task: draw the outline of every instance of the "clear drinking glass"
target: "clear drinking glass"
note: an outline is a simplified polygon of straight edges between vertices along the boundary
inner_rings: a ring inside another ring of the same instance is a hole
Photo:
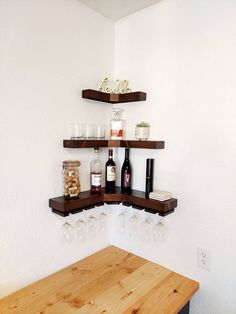
[[[70,139],[74,140],[78,140],[83,138],[84,134],[84,129],[83,124],[75,123],[71,123],[70,126]]]
[[[65,242],[72,242],[72,241],[74,237],[74,228],[70,223],[66,222],[62,225],[62,237]]]
[[[105,126],[103,125],[98,125],[94,126],[94,137],[97,139],[104,139],[105,137]]]
[[[89,124],[85,124],[84,127],[84,138],[87,139],[93,139],[94,137],[94,125]]]

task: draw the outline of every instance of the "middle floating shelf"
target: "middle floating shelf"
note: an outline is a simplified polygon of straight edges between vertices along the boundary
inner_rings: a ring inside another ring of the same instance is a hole
[[[80,212],[83,210],[94,208],[96,206],[101,206],[105,204],[119,204],[121,203],[126,206],[131,206],[138,209],[143,209],[148,212],[155,214],[159,213],[160,216],[165,216],[173,212],[177,205],[177,199],[172,198],[169,200],[163,201],[159,201],[146,198],[145,193],[141,191],[132,190],[131,194],[122,194],[119,187],[117,187],[115,193],[105,193],[104,188],[101,193],[92,193],[89,191],[85,191],[80,193],[79,198],[67,200],[62,196],[50,199],[49,202],[49,207],[51,207],[53,212],[62,216],[68,216],[70,213],[73,214]]]
[[[151,149],[164,149],[165,143],[164,141],[147,141],[127,140],[63,140],[63,147],[68,148],[84,148],[105,147],[113,147],[130,148]]]

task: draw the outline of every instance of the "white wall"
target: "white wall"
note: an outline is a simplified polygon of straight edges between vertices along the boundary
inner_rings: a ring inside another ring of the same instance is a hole
[[[107,237],[98,238],[79,246],[76,242],[66,245],[61,242],[59,235],[60,228],[65,219],[51,213],[48,203],[48,199],[62,194],[62,180],[61,171],[62,161],[66,159],[79,159],[82,163],[82,189],[88,189],[88,163],[92,150],[71,151],[62,148],[62,139],[67,137],[67,127],[70,122],[106,123],[110,112],[110,105],[86,101],[81,98],[81,89],[96,87],[100,79],[113,72],[113,55],[114,23],[98,14],[74,0],[0,0],[0,168],[1,178],[0,201],[0,297],[5,295],[29,283],[47,275],[107,245],[109,241]],[[77,220],[78,214],[68,220]]]
[[[165,218],[169,228],[169,236],[164,243],[153,245],[125,240],[114,233],[113,243],[199,281],[201,288],[192,301],[192,314],[236,314],[235,294],[236,288],[236,206],[235,195],[236,189],[235,178],[236,168],[235,164],[236,156],[236,74],[236,2],[232,0],[165,0],[153,6],[121,20],[116,23],[115,55],[115,77],[128,78],[134,90],[142,90],[147,92],[148,98],[146,102],[124,105],[126,115],[128,139],[134,137],[134,124],[142,119],[151,122],[151,135],[153,139],[165,140],[166,148],[162,151],[131,151],[134,174],[134,188],[144,189],[145,161],[146,157],[154,157],[156,161],[155,178],[155,188],[171,191],[178,199],[179,203],[175,213]],[[198,246],[212,252],[212,264],[209,272],[196,266],[196,251]]]
[[[134,126],[137,121],[146,120],[152,124],[151,138],[166,141],[166,149],[160,151],[132,150],[131,154],[134,170],[134,188],[144,190],[145,158],[155,157],[155,187],[172,191],[179,201],[177,211],[166,218],[170,235],[164,242],[155,245],[125,240],[113,231],[112,239],[113,243],[200,281],[201,288],[192,301],[192,314],[234,314],[236,310],[234,299],[236,286],[235,226],[236,220],[234,193],[235,189],[235,122],[236,118],[235,99],[236,5],[234,0],[166,0],[116,23],[115,59],[115,77],[128,78],[134,90],[143,90],[148,92],[148,101],[124,105],[127,122],[127,138],[134,138]],[[61,175],[61,164],[64,159],[78,159],[82,161],[82,189],[88,189],[88,160],[93,150],[67,150],[62,148],[62,139],[66,137],[68,124],[75,120],[92,123],[106,122],[110,114],[110,105],[82,100],[80,95],[81,89],[95,87],[99,79],[113,70],[113,23],[85,7],[75,0],[0,0],[0,171],[1,175],[0,210],[0,297],[67,265],[107,245],[110,240],[105,236],[79,246],[76,240],[67,246],[62,243],[59,236],[60,227],[64,219],[51,213],[47,203],[49,198],[62,194]],[[212,262],[210,273],[196,266],[196,246],[211,250]],[[70,218],[72,222],[78,219],[77,215]],[[117,160],[122,162],[123,151]]]

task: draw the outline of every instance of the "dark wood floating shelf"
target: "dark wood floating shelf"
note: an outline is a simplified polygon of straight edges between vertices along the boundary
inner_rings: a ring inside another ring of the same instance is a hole
[[[82,90],[82,98],[90,99],[109,103],[121,103],[130,102],[141,101],[145,101],[147,96],[145,92],[140,91],[123,94],[114,94],[106,93],[95,90],[89,89],[85,89],[87,90]]]
[[[147,141],[127,140],[64,140],[62,145],[66,148],[83,148],[104,147],[110,147],[133,148],[154,149],[164,149],[165,143],[164,141]]]
[[[50,199],[49,202],[49,207],[51,207],[53,212],[62,216],[68,216],[69,214],[73,214],[89,209],[106,204],[119,204],[121,203],[126,206],[131,206],[137,209],[143,209],[148,212],[155,214],[159,214],[161,216],[165,216],[173,212],[177,205],[177,199],[172,198],[172,199],[162,202],[146,198],[145,193],[141,191],[133,190],[131,194],[121,194],[120,190],[117,186],[115,193],[109,194],[105,193],[104,188],[102,193],[92,193],[88,191],[81,192],[78,198],[70,200],[66,200],[63,196]]]

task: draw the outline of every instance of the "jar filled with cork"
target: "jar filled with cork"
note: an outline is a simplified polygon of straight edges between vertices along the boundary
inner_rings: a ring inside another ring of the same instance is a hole
[[[77,198],[79,197],[80,189],[80,177],[79,168],[81,164],[80,161],[63,161],[63,179],[64,191],[64,195],[65,199],[70,199]]]

